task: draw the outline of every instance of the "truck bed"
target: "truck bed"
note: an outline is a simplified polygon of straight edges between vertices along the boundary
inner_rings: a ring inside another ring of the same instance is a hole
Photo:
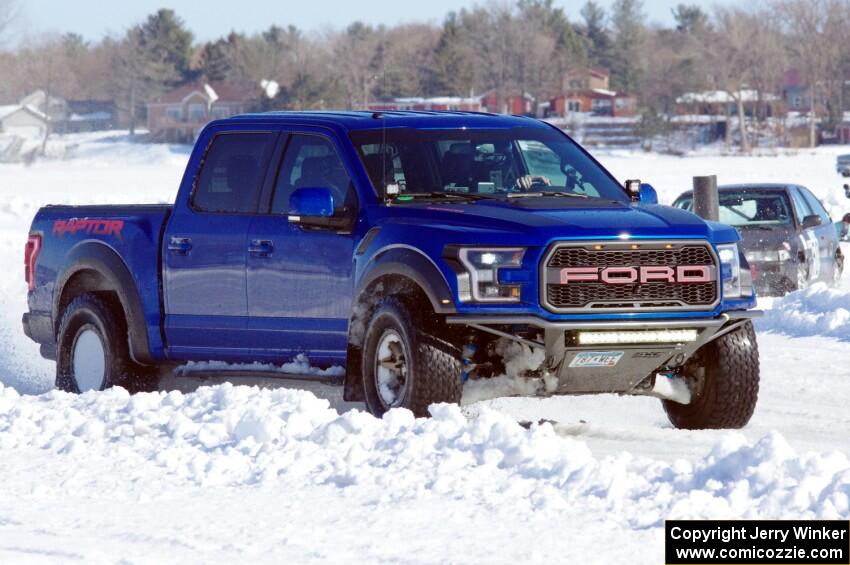
[[[131,280],[140,307],[135,320],[128,320],[129,324],[137,324],[141,333],[146,335],[147,347],[155,357],[161,351],[162,341],[160,328],[161,310],[161,293],[160,258],[162,230],[171,212],[172,205],[92,205],[84,206],[50,205],[40,209],[33,220],[30,235],[41,235],[41,246],[35,271],[35,287],[29,295],[29,312],[24,321],[25,331],[42,346],[42,352],[48,355],[55,344],[55,327],[58,322],[53,317],[62,287],[70,277],[89,266],[104,261],[111,262]]]

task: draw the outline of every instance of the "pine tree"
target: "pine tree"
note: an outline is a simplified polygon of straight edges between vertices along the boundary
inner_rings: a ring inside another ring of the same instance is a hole
[[[641,73],[641,62],[638,55],[641,51],[640,47],[644,39],[645,29],[642,0],[614,0],[611,19],[614,36],[611,65],[612,86],[616,89],[627,92],[637,92]]]
[[[611,67],[611,58],[612,42],[606,26],[606,12],[595,0],[588,0],[580,11],[585,23],[585,36],[587,56],[590,63],[607,69]]]
[[[694,34],[700,34],[710,29],[709,17],[698,5],[691,5],[679,4],[672,10],[672,14],[676,23],[676,30],[681,33]]]
[[[232,61],[230,55],[228,42],[224,39],[219,39],[215,41],[207,43],[202,47],[199,66],[200,73],[208,80],[212,81],[223,80],[229,76],[232,65]]]
[[[193,35],[185,26],[182,20],[178,18],[173,10],[161,9],[154,14],[150,15],[140,28],[140,47],[145,63],[145,78],[166,88],[176,86],[191,77],[191,59]]]
[[[450,12],[444,21],[441,34],[434,53],[434,63],[425,82],[425,90],[428,95],[467,95],[472,90],[474,77],[472,62],[466,54],[462,28],[456,13]]]

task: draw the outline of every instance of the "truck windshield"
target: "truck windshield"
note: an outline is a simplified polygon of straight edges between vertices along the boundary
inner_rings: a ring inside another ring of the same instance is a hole
[[[425,130],[409,128],[352,131],[351,136],[378,195],[426,195],[430,197],[474,195],[480,198],[532,194],[539,196],[548,193],[569,194],[582,197],[626,201],[628,196],[616,180],[568,138],[553,131],[536,128]]]
[[[723,223],[737,227],[770,227],[791,224],[791,210],[787,195],[783,192],[773,191],[746,190],[748,191],[721,191],[719,198],[719,221]],[[675,206],[689,211],[693,210],[692,196],[687,196],[676,203]]]

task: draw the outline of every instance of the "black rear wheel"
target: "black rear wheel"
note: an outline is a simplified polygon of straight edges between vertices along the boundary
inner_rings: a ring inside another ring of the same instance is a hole
[[[69,392],[80,393],[92,390],[104,390],[113,386],[121,386],[132,392],[156,390],[158,383],[158,370],[154,367],[141,366],[132,360],[129,353],[126,323],[118,305],[111,300],[87,292],[75,298],[68,304],[59,326],[57,356],[56,388]]]

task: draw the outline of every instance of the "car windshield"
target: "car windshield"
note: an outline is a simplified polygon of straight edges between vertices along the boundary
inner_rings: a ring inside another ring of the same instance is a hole
[[[737,227],[758,226],[774,226],[791,224],[791,207],[786,193],[778,191],[748,191],[721,191],[719,197],[719,221],[723,223]],[[687,196],[676,203],[676,206],[691,211],[693,208],[691,196]]]
[[[567,137],[556,132],[538,128],[423,130],[407,128],[352,131],[351,136],[377,193],[381,198],[385,195],[443,197],[507,197],[527,195],[565,195],[626,201],[628,196],[616,180]]]

